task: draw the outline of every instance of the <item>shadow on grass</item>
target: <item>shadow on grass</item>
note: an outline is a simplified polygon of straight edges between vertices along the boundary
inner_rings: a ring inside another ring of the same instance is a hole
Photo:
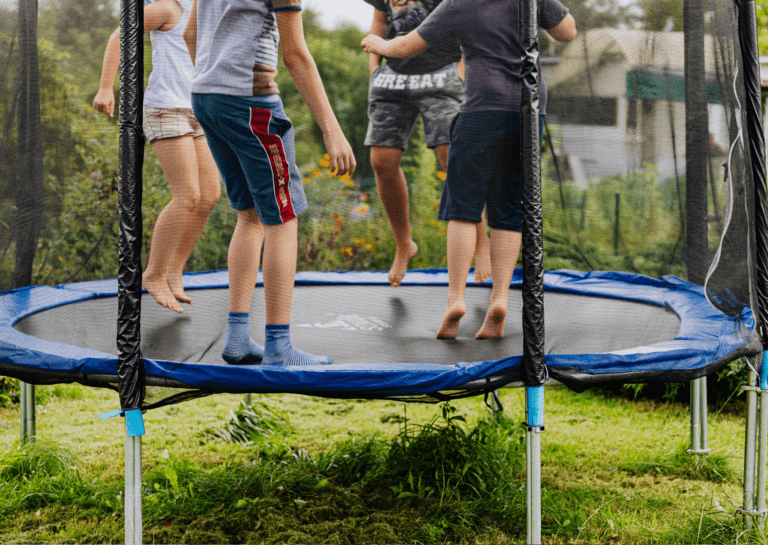
[[[697,480],[718,483],[738,483],[738,477],[734,470],[730,468],[727,458],[721,455],[693,455],[686,452],[685,447],[680,447],[671,458],[659,458],[649,461],[643,461],[619,464],[620,469],[631,475],[653,474],[671,477],[677,477],[689,480]]]

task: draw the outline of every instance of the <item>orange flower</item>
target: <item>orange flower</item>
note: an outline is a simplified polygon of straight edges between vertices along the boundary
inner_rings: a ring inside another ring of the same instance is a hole
[[[439,179],[444,181],[445,180],[447,176],[445,172],[441,171],[439,171],[435,173],[437,174],[436,175]]]

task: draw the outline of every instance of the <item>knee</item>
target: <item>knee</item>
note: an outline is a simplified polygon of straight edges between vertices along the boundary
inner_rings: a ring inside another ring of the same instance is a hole
[[[381,176],[391,175],[397,173],[400,168],[400,161],[397,155],[385,153],[372,153],[371,158],[371,165],[376,175]]]
[[[173,195],[173,199],[178,207],[180,207],[185,213],[192,213],[199,205],[201,201],[201,195],[199,189],[190,189]]]

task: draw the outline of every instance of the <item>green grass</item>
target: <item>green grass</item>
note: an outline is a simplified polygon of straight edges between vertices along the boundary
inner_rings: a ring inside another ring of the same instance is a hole
[[[504,415],[492,417],[479,399],[456,401],[451,406],[409,405],[386,401],[325,400],[291,395],[255,396],[253,408],[240,407],[241,396],[217,395],[154,411],[145,415],[144,460],[144,540],[148,543],[441,543],[492,544],[517,543],[525,541],[525,486],[522,390],[503,390]],[[741,504],[741,471],[743,451],[743,409],[727,410],[710,416],[709,438],[713,454],[703,459],[685,454],[689,422],[686,406],[655,401],[633,401],[603,393],[574,394],[562,388],[547,388],[543,450],[543,536],[546,543],[766,543],[765,537],[754,531],[747,533],[735,511]],[[0,409],[0,543],[111,543],[123,541],[123,432],[121,418],[100,422],[97,414],[118,405],[116,394],[72,385],[41,388],[37,443],[21,449],[18,444],[18,407]]]

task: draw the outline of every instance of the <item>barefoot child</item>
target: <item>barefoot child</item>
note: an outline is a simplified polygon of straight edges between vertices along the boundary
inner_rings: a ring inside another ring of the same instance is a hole
[[[382,56],[371,53],[369,61],[370,80],[369,87],[369,122],[365,142],[370,148],[370,156],[378,190],[393,232],[396,248],[395,256],[387,278],[394,287],[400,285],[407,271],[409,262],[417,253],[418,248],[411,235],[409,219],[409,199],[407,183],[401,167],[402,156],[417,118],[422,117],[427,147],[434,149],[444,172],[447,163],[451,121],[455,118],[464,97],[463,66],[459,44],[452,41],[449,47],[433,48],[409,59],[387,58],[387,63],[382,66]],[[416,28],[443,0],[364,0],[375,8],[371,33],[381,37],[393,38]],[[477,224],[475,281],[481,283],[491,276],[489,245],[485,222]]]
[[[259,363],[281,365],[315,365],[332,363],[330,356],[317,356],[297,350],[291,346],[289,324],[297,255],[297,216],[308,208],[295,158],[293,128],[284,111],[274,79],[277,71],[278,41],[282,43],[283,62],[323,133],[332,171],[353,174],[356,165],[351,148],[342,132],[326,96],[317,68],[304,40],[300,0],[195,0],[184,36],[196,69],[192,87],[194,111],[205,130],[214,157],[224,179],[231,205],[237,211],[238,219],[229,250],[230,311],[223,358],[230,364]],[[258,272],[262,241],[264,245],[263,274],[266,311],[266,342],[263,348],[251,339],[249,311]]]
[[[436,335],[442,339],[456,339],[460,320],[466,312],[464,297],[467,276],[475,250],[476,230],[484,205],[491,230],[491,263],[493,286],[484,323],[475,339],[503,338],[508,301],[508,291],[521,244],[522,204],[522,167],[520,158],[521,46],[518,34],[518,0],[445,0],[418,28],[406,35],[389,41],[370,35],[361,42],[366,52],[400,58],[410,56],[450,38],[460,41],[466,64],[466,96],[451,136],[447,175],[440,206],[439,218],[448,221],[447,255],[449,279],[449,293],[446,313]],[[575,21],[559,0],[541,0],[539,24],[556,40],[569,41],[576,36]],[[543,116],[546,104],[546,87],[541,79],[540,90],[540,108]]]
[[[183,270],[209,216],[219,200],[221,191],[218,171],[210,152],[204,134],[191,109],[191,80],[194,69],[182,36],[191,9],[191,0],[159,0],[144,6],[144,33],[149,32],[152,43],[153,68],[144,97],[143,131],[155,152],[172,190],[172,199],[159,216],[155,224],[147,267],[142,276],[142,285],[159,304],[179,313],[183,312],[179,302],[191,304],[192,300],[184,294],[182,279]],[[113,85],[120,61],[120,32],[118,28],[110,37],[105,54],[100,87],[93,104],[95,109],[113,117],[115,104]]]

